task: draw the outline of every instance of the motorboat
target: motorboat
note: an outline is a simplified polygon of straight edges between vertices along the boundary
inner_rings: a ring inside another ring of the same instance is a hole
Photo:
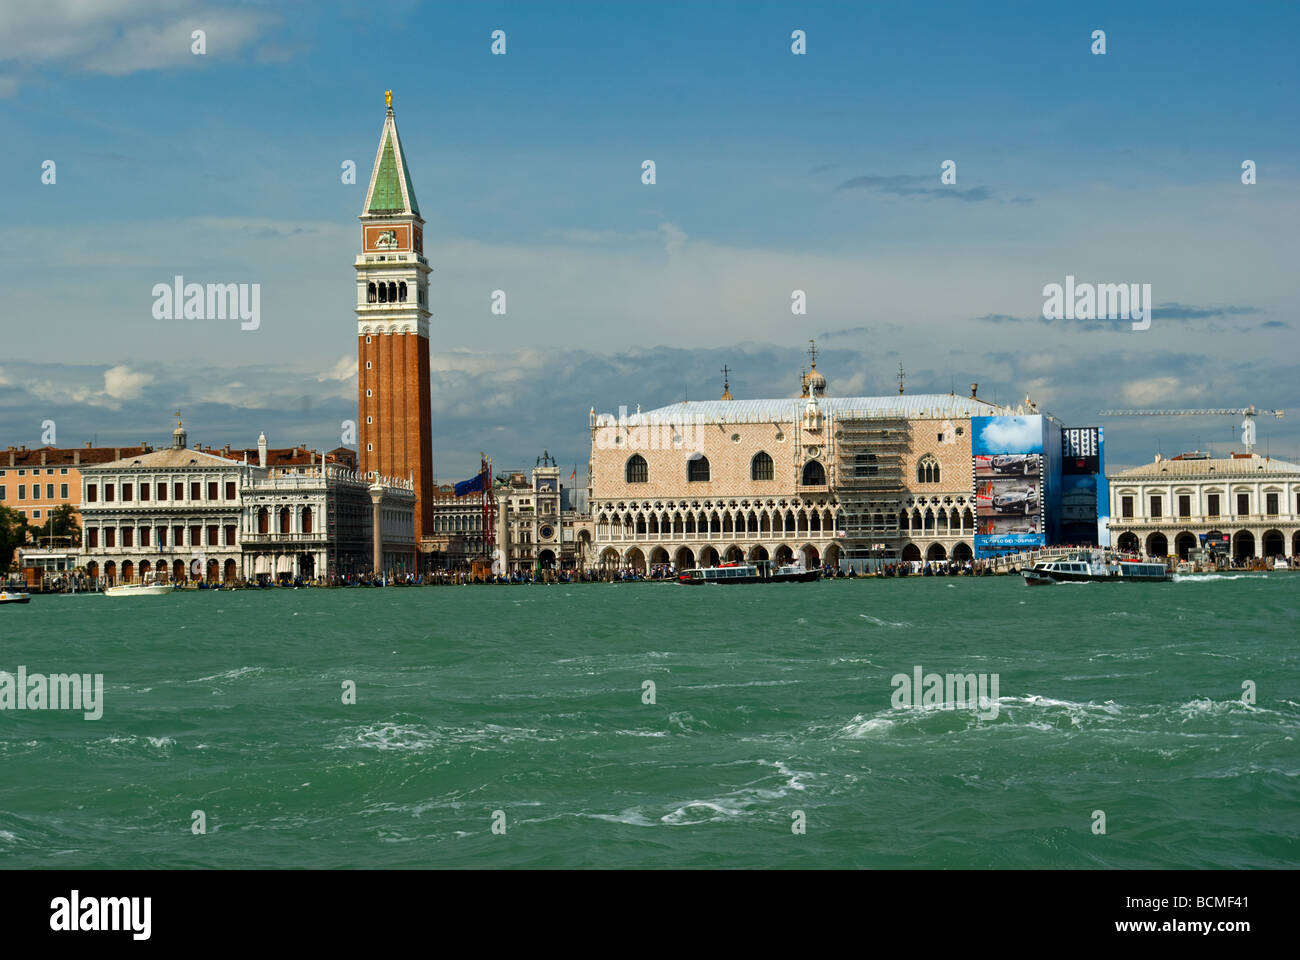
[[[172,593],[174,588],[169,584],[149,581],[144,583],[134,583],[122,584],[106,587],[103,591],[104,596],[113,597],[157,596]]]
[[[800,564],[795,563],[773,566],[764,560],[756,563],[725,563],[716,567],[691,568],[681,573],[677,579],[678,583],[688,585],[758,583],[789,582],[810,582],[820,579],[820,570],[807,568]]]
[[[1170,582],[1174,578],[1165,563],[1126,557],[1108,556],[1100,552],[1082,551],[1039,560],[1029,569],[1023,570],[1022,574],[1027,585],[1043,585],[1067,582]]]

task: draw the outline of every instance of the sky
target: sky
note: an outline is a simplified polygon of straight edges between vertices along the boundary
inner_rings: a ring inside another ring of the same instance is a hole
[[[422,215],[431,274],[434,468],[440,483],[470,475],[484,450],[501,466],[531,466],[544,449],[581,472],[589,453],[588,413],[718,397],[726,363],[735,397],[796,396],[811,337],[832,396],[896,393],[901,363],[908,392],[969,392],[1008,403],[1030,398],[1070,425],[1104,425],[1112,469],[1190,450],[1241,451],[1239,417],[1098,418],[1100,408],[1284,408],[1290,418],[1260,418],[1259,451],[1300,460],[1296,222],[1300,222],[1298,4],[1109,4],[212,2],[208,0],[11,0],[0,8],[0,394],[7,444],[37,446],[53,419],[59,445],[167,442],[179,408],[193,440],[209,443],[339,446],[343,421],[356,418],[355,269],[361,208],[390,90]],[[191,282],[260,283],[261,322],[155,319],[152,288],[179,275]],[[1151,327],[1136,331],[1128,320],[1044,320],[1044,286],[1077,282],[1151,284]],[[493,290],[506,291],[506,315],[491,313]],[[792,291],[805,291],[807,314],[792,314]],[[505,31],[506,54],[491,53],[493,30]],[[792,31],[805,31],[806,54],[792,53]],[[1094,30],[1105,31],[1106,53],[1093,54]],[[642,183],[643,161],[655,161],[655,183]],[[1244,161],[1254,161],[1256,183],[1242,184]],[[944,161],[955,164],[956,183],[941,183]],[[193,53],[193,30],[204,31],[205,53]]]

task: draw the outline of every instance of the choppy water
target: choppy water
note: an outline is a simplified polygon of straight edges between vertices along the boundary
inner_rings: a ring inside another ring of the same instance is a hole
[[[104,718],[54,712],[0,711],[0,867],[61,867],[1279,867],[1300,864],[1300,660],[1296,653],[1300,576],[1190,577],[1169,585],[1065,585],[1030,590],[1014,578],[949,578],[701,588],[651,584],[202,593],[155,598],[37,597],[26,607],[0,607],[0,670],[104,673]],[[891,708],[892,675],[924,671],[998,674],[998,716],[984,720],[972,710]],[[192,811],[205,811],[207,835],[192,834]],[[341,684],[356,681],[357,704],[343,705]],[[1093,811],[1105,811],[1106,835],[1093,834]],[[1241,702],[1246,680],[1257,685],[1256,705]],[[645,680],[655,682],[655,704],[642,703]],[[492,833],[494,811],[504,812],[505,834]],[[806,834],[792,833],[795,810],[806,818]]]

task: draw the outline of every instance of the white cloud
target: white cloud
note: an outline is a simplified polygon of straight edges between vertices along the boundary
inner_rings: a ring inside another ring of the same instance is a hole
[[[1166,401],[1178,396],[1184,389],[1182,379],[1175,377],[1160,377],[1139,380],[1126,384],[1123,389],[1124,398],[1130,403],[1140,405],[1149,405]]]
[[[30,65],[47,64],[65,65],[86,72],[120,76],[144,70],[203,65],[209,58],[224,59],[240,51],[279,18],[263,11],[182,0],[45,0],[39,3],[6,3],[0,7],[0,62],[11,61]],[[191,52],[193,30],[206,32],[206,54],[200,57]],[[4,81],[0,79],[0,97],[6,95]]]
[[[680,255],[684,249],[688,236],[685,232],[672,223],[664,222],[659,225],[658,229],[664,238],[666,252],[672,257]]]
[[[357,358],[353,356],[343,355],[332,368],[316,375],[317,382],[332,381],[345,381],[353,379],[357,372]]]
[[[151,374],[132,371],[126,365],[119,365],[106,370],[103,375],[104,383],[104,393],[115,400],[121,401],[138,399],[144,386],[152,382],[153,378]]]
[[[981,445],[984,450],[996,453],[1027,453],[1040,451],[1042,442],[1042,422],[1036,417],[1004,417],[995,420],[986,425],[981,432]]]

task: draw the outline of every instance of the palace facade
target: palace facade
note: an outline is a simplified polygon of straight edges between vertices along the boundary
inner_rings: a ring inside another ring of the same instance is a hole
[[[381,569],[389,574],[409,572],[413,548],[415,494],[409,481],[387,480],[379,484],[353,470],[349,457],[340,461],[300,447],[272,452],[261,435],[254,461],[247,451],[188,448],[185,429],[178,424],[170,449],[143,453],[82,469],[81,505],[83,533],[80,561],[89,576],[112,583],[144,580],[221,582],[334,577],[375,571],[374,550],[375,513],[379,515]]]
[[[970,396],[901,393],[897,396],[832,398],[814,360],[798,398],[735,400],[725,388],[722,400],[681,403],[621,417],[590,415],[591,442],[589,510],[594,526],[593,556],[602,568],[672,565],[678,569],[741,560],[802,560],[805,565],[863,568],[889,561],[971,559],[975,526],[970,417],[1026,413],[979,398],[974,384]]]
[[[1120,548],[1157,557],[1173,555],[1186,560],[1190,551],[1206,546],[1237,559],[1259,557],[1300,556],[1300,465],[1253,454],[1216,458],[1195,452],[1167,459],[1157,456],[1153,463],[1109,475],[1111,542]]]

